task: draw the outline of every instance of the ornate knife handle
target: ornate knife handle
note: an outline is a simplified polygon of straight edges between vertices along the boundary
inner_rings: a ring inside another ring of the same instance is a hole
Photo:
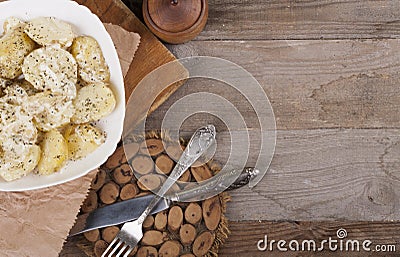
[[[252,178],[253,178],[260,172],[256,169],[251,167],[247,167],[242,171],[238,170],[234,170],[227,172],[221,172],[209,179],[203,182],[198,183],[195,187],[174,193],[165,197],[173,201],[182,202],[197,201],[201,199],[205,199],[211,197],[220,192],[227,190],[231,190],[236,189],[248,184]],[[232,181],[233,178],[237,178],[233,183],[229,185],[227,181]]]

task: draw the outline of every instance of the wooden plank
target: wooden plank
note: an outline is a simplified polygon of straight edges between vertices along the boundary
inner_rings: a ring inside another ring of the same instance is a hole
[[[400,129],[368,129],[362,130],[324,129],[322,130],[304,130],[278,131],[275,152],[270,168],[262,180],[253,189],[243,188],[231,192],[232,199],[227,212],[227,217],[232,221],[255,220],[342,220],[386,221],[400,220],[400,145]],[[217,125],[217,149],[214,159],[224,165],[231,151],[229,132],[221,132]],[[258,158],[260,139],[259,132],[250,130],[250,141],[248,166],[254,166]],[[243,132],[236,132],[236,136],[242,138]],[[233,167],[241,167],[234,160]],[[248,148],[243,147],[243,155]],[[240,140],[239,144],[243,144],[244,140]]]
[[[400,130],[337,130],[278,131],[275,154],[268,173],[260,183],[253,189],[243,189],[232,192],[232,203],[228,211],[228,217],[232,220],[279,220],[283,219],[300,220],[330,220],[334,219],[349,220],[400,220],[399,198],[400,194],[400,158]],[[249,151],[253,157],[258,153],[257,146]],[[250,159],[250,164],[255,161]]]
[[[191,42],[183,45],[169,46],[173,53],[179,58],[197,55],[205,55],[224,58],[244,67],[258,80],[270,99],[275,115],[278,129],[354,128],[400,128],[400,95],[397,88],[400,83],[399,67],[400,61],[399,55],[400,45],[400,40],[328,40],[324,41],[229,41],[207,42]],[[173,103],[184,96],[194,92],[203,91],[219,94],[227,99],[242,112],[246,114],[250,127],[255,127],[257,123],[257,117],[251,116],[251,107],[241,95],[225,85],[211,80],[202,79],[191,81],[179,90],[148,120],[154,124],[149,127],[157,127],[165,113]]]
[[[338,221],[334,222],[285,222],[269,222],[261,221],[259,222],[230,222],[230,227],[231,233],[225,244],[221,247],[219,256],[236,256],[245,257],[272,256],[283,257],[306,256],[310,257],[319,256],[368,257],[382,256],[389,257],[399,256],[398,252],[400,245],[400,223],[366,222],[342,222]],[[268,240],[286,240],[286,248],[291,240],[297,240],[301,243],[304,240],[315,240],[320,247],[322,240],[329,240],[329,236],[337,240],[336,231],[341,228],[345,229],[348,235],[344,240],[344,245],[343,250],[330,251],[327,243],[324,251],[318,252],[305,251],[301,252],[291,251],[283,252],[278,250],[275,243],[273,251],[259,251],[256,243],[267,235]],[[375,251],[367,252],[362,250],[362,245],[360,251],[345,251],[345,246],[346,240],[357,240],[362,243],[365,240],[372,240],[371,250],[375,249],[377,245],[394,245],[397,251],[385,252],[379,253]]]
[[[328,39],[400,38],[400,6],[397,0],[366,0],[362,1],[344,0],[340,1],[332,0],[303,0],[299,1],[263,0],[209,0],[209,19],[204,31],[195,40],[253,40]]]
[[[141,41],[138,49],[132,62],[128,73],[125,79],[126,100],[128,100],[138,83],[149,73],[158,67],[176,59],[161,42],[149,31],[121,0],[105,0],[101,1],[91,0],[77,0],[77,2],[86,6],[102,20],[102,22],[118,25],[129,31],[138,33],[141,37]],[[183,84],[183,82],[179,82],[170,86],[167,90],[163,91],[157,87],[155,92],[158,96],[152,106],[151,111],[155,110],[160,105]],[[143,102],[128,117],[132,120],[132,124],[136,124],[140,120],[144,118],[146,114],[140,108],[140,106],[146,106],[145,101],[153,101],[147,96],[145,95],[141,98]]]
[[[360,1],[344,0],[340,1],[332,0],[326,0],[322,1],[314,0],[289,1],[269,0],[209,0],[209,16],[207,24],[204,30],[195,40],[205,41],[216,40],[299,40],[309,39],[313,40],[326,39],[366,39],[399,38],[400,30],[399,14],[400,8],[397,0],[382,0],[378,1],[370,0]],[[123,0],[138,17],[142,17],[141,0]]]

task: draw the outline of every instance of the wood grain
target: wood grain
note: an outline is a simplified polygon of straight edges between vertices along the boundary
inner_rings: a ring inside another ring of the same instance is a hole
[[[370,257],[381,256],[390,257],[399,256],[398,252],[400,240],[400,223],[391,223],[375,222],[371,223],[361,222],[342,222],[338,221],[334,222],[292,222],[288,221],[282,222],[269,222],[262,221],[258,222],[230,222],[231,234],[221,249],[219,256],[249,256],[253,257],[264,256],[285,256],[283,257],[305,256],[312,257],[317,256]],[[329,247],[325,247],[325,251],[307,252],[309,251],[297,252],[292,251],[284,252],[277,251],[276,242],[273,251],[258,251],[256,243],[267,235],[269,240],[287,240],[286,248],[290,240],[299,240],[300,244],[304,240],[315,240],[318,246],[322,240],[329,240],[329,236],[337,240],[336,231],[341,228],[346,229],[348,236],[343,240],[358,240],[362,243],[365,240],[372,240],[371,250],[377,245],[395,245],[397,252],[388,252],[382,253],[361,251],[329,251]]]
[[[302,130],[278,131],[276,148],[270,168],[262,180],[253,189],[243,188],[230,192],[232,199],[226,214],[229,220],[239,221],[248,220],[357,220],[371,221],[378,220],[385,221],[400,220],[400,143],[400,129],[370,129],[366,130],[340,129],[319,129],[317,130]],[[231,140],[228,132],[219,132],[217,139],[217,148],[214,159],[224,165],[231,151]],[[257,160],[260,147],[260,134],[256,129],[249,133],[250,138],[248,166],[254,166]],[[238,132],[234,135],[241,140],[237,142],[243,146],[243,152],[238,154],[246,154],[244,132]],[[233,160],[232,167],[238,167],[242,164]]]
[[[224,58],[241,66],[247,70],[258,80],[270,99],[275,115],[278,129],[353,128],[400,128],[400,116],[398,112],[400,105],[400,96],[398,89],[400,78],[398,71],[400,63],[399,53],[400,47],[400,40],[339,40],[327,40],[323,41],[250,41],[192,42],[181,45],[169,47],[178,58],[197,55],[204,55]],[[217,94],[227,99],[242,112],[249,127],[257,127],[257,119],[245,98],[233,89],[223,83],[204,79],[192,79],[167,101],[152,117],[148,118],[150,128],[159,126],[164,114],[172,104],[186,95],[196,92],[203,91]]]
[[[200,41],[219,40],[291,40],[310,39],[314,40],[325,39],[335,39],[400,38],[400,6],[397,0],[385,0],[381,1],[367,0],[362,1],[344,0],[339,1],[333,0],[301,0],[297,1],[265,0],[209,0],[209,19],[205,30],[195,39]]]

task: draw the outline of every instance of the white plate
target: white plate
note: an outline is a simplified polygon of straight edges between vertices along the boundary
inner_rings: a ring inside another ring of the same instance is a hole
[[[117,98],[117,104],[116,108],[110,115],[98,122],[98,126],[106,132],[107,136],[106,142],[85,158],[77,161],[69,161],[66,166],[56,173],[48,176],[42,176],[31,174],[21,179],[11,182],[7,182],[0,178],[0,191],[22,191],[42,188],[66,182],[81,177],[105,162],[110,155],[115,151],[117,144],[120,140],[122,133],[125,110],[125,95],[123,78],[117,53],[114,46],[111,38],[105,29],[100,19],[87,8],[73,1],[63,0],[13,0],[0,3],[0,31],[3,32],[2,28],[4,21],[7,17],[14,16],[24,20],[29,20],[36,17],[45,16],[52,16],[70,23],[74,27],[74,31],[79,35],[89,35],[95,38],[99,43],[103,51],[106,61],[109,66],[111,74],[111,82],[113,86],[113,90]]]

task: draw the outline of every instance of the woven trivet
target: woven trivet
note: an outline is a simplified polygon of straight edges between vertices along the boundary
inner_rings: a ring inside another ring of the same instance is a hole
[[[129,256],[143,257],[148,256],[156,257],[199,256],[213,257],[217,256],[220,247],[228,236],[229,232],[227,219],[225,215],[227,203],[230,199],[228,193],[224,192],[216,196],[202,201],[189,203],[176,203],[167,210],[148,217],[143,224],[144,236],[136,248]],[[156,190],[165,178],[162,174],[168,175],[173,168],[179,156],[167,155],[162,143],[161,138],[167,143],[166,147],[169,154],[180,151],[174,151],[168,143],[170,139],[166,133],[150,132],[143,136],[136,136],[131,138],[125,146],[129,147],[132,157],[127,159],[121,144],[105,164],[101,166],[93,182],[87,198],[81,208],[81,213],[88,213],[102,206],[144,195],[150,194],[149,187]],[[86,233],[77,241],[77,246],[89,256],[100,256],[118,232],[122,225],[98,229]],[[186,171],[175,186],[184,187],[190,181],[201,181],[209,178],[220,171],[220,167],[210,160],[208,163],[198,167],[193,167]],[[136,171],[142,175],[138,180],[129,167],[128,161]],[[180,144],[184,149],[185,143],[182,139]],[[150,156],[145,154],[146,148],[146,144]]]

